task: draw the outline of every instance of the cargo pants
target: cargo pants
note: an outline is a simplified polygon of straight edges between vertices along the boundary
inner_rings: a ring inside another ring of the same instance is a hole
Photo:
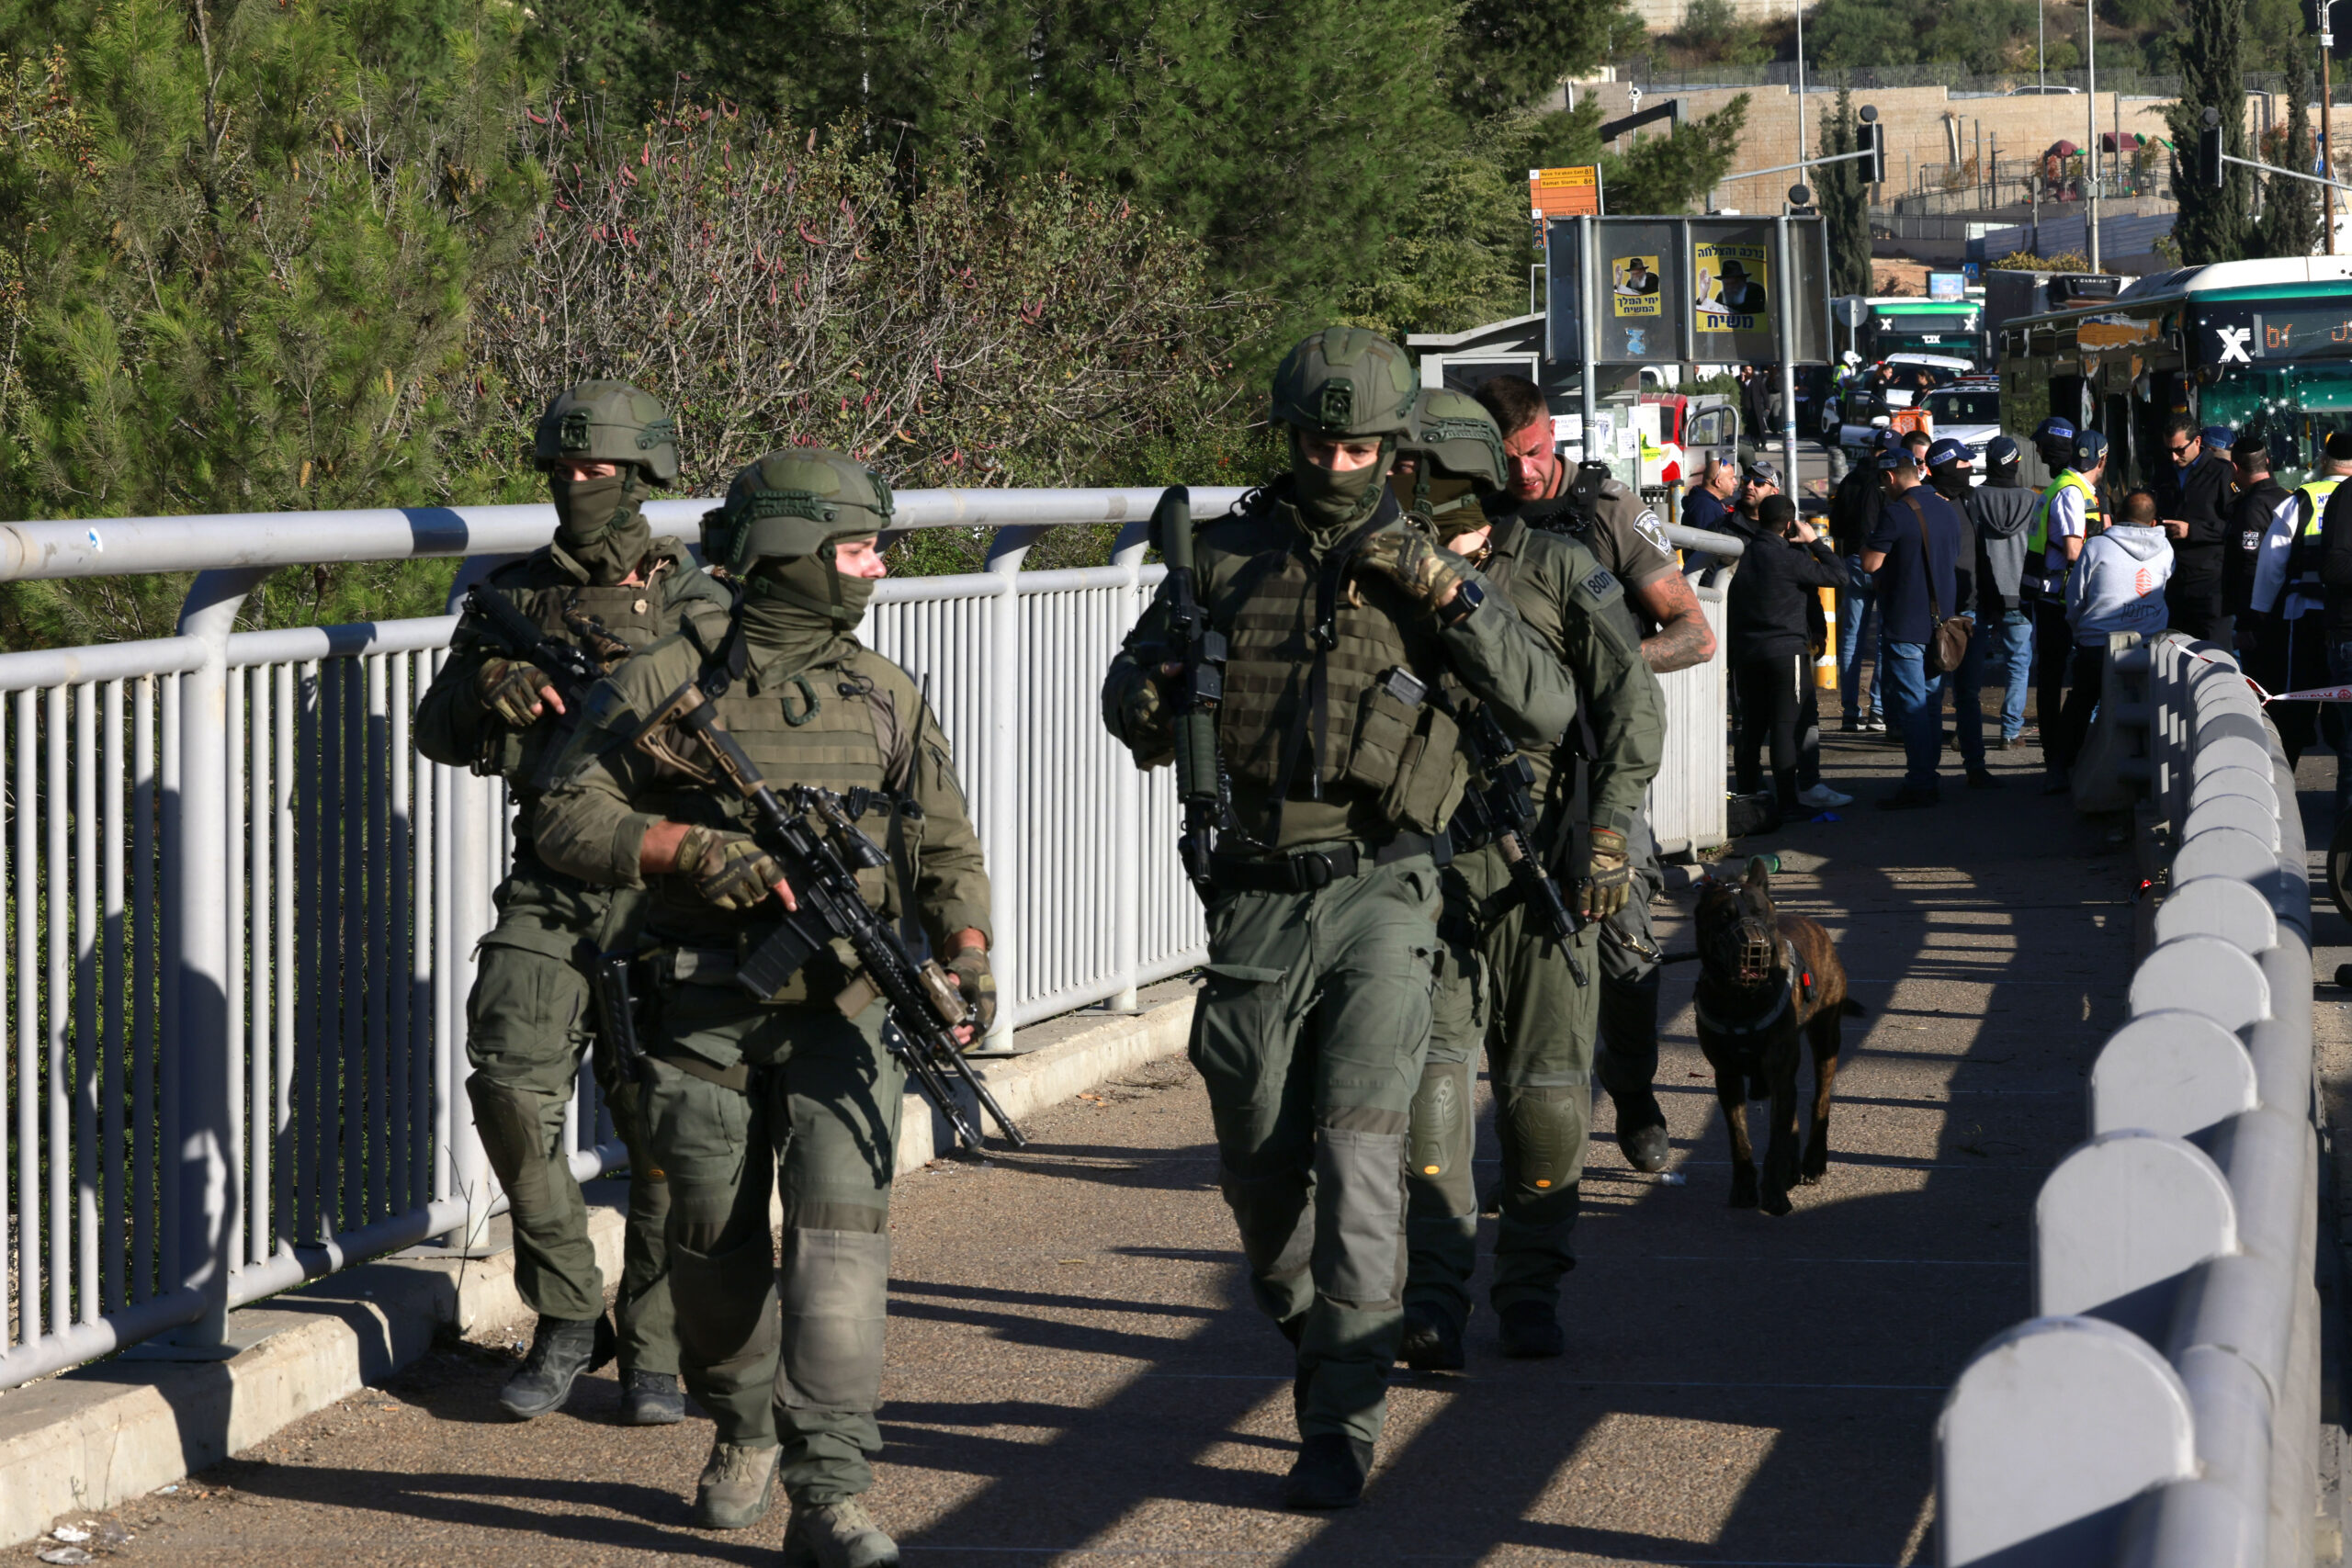
[[[1651,1094],[1659,1055],[1659,969],[1656,963],[1612,937],[1599,943],[1599,1043],[1594,1067],[1600,1083],[1618,1103]],[[1606,923],[1656,952],[1656,937],[1651,919],[1651,901],[1664,886],[1659,856],[1646,813],[1639,813],[1626,837],[1634,878],[1629,903]]]
[[[723,984],[673,982],[656,991],[649,1031],[654,1083],[646,1101],[647,1138],[670,1183],[669,1238],[681,1355],[687,1387],[713,1417],[720,1441],[762,1448],[781,1441],[778,1478],[794,1503],[815,1506],[858,1495],[872,1486],[870,1457],[881,1450],[878,1418],[889,1258],[888,1214],[905,1075],[880,1040],[886,1010],[877,1001],[852,1021],[829,1003],[760,1004],[734,986],[729,974]],[[732,1063],[750,1063],[740,1089],[671,1064]],[[781,1269],[772,1236],[771,1194],[781,1190],[784,1229]]]
[[[1556,1304],[1562,1277],[1575,1266],[1572,1238],[1590,1120],[1594,1042],[1600,1010],[1599,926],[1587,925],[1571,947],[1589,983],[1577,986],[1559,945],[1511,893],[1509,873],[1498,851],[1490,848],[1456,859],[1445,874],[1446,909],[1440,929],[1447,942],[1434,1009],[1430,1051],[1414,1102],[1408,1152],[1408,1305],[1462,1327],[1471,1313],[1479,1205],[1473,1170],[1476,1059],[1482,1043],[1487,1055],[1502,1155],[1501,1213],[1490,1300],[1498,1311],[1526,1299]]]
[[[1194,1015],[1189,1055],[1206,1085],[1219,1151],[1221,1188],[1238,1226],[1253,1298],[1297,1346],[1297,1418],[1301,1436],[1335,1433],[1376,1441],[1385,1416],[1385,1382],[1402,1334],[1404,1135],[1427,1044],[1437,946],[1438,876],[1425,853],[1367,869],[1313,891],[1234,891],[1216,894],[1207,910],[1210,964]]]
[[[638,1086],[621,1074],[594,1031],[588,964],[629,912],[616,898],[518,855],[514,872],[495,893],[499,919],[479,946],[476,980],[468,999],[468,1092],[487,1156],[509,1198],[518,1294],[541,1316],[580,1321],[604,1314],[604,1280],[587,1235],[585,1201],[562,1146],[565,1118],[583,1055],[594,1048],[592,1066],[629,1156],[629,1193],[617,1314],[620,1361],[626,1370],[675,1374],[679,1360],[663,1231],[670,1192],[639,1134]]]

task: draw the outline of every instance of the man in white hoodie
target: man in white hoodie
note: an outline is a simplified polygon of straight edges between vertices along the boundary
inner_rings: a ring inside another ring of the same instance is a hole
[[[2174,569],[2174,553],[2151,492],[2134,490],[2125,499],[2112,526],[2087,540],[2068,579],[2068,619],[2074,629],[2074,666],[2052,750],[2056,765],[2070,771],[2086,739],[2099,697],[2104,659],[2110,633],[2136,633],[2154,638],[2168,625],[2165,589]]]

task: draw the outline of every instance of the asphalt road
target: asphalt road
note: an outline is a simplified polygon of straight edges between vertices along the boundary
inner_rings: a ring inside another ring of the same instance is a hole
[[[1399,1379],[1379,1465],[1363,1507],[1328,1517],[1283,1512],[1277,1488],[1294,1450],[1284,1346],[1247,1304],[1197,1080],[1179,1060],[1038,1119],[1028,1154],[914,1174],[898,1190],[885,1461],[870,1505],[917,1564],[1434,1563],[1888,1565],[1931,1559],[1931,1428],[1944,1388],[1980,1343],[2029,1313],[2029,1211],[2041,1177],[2082,1134],[2084,1073],[2103,1035],[2121,1019],[2131,956],[2132,864],[2061,801],[2041,798],[2032,750],[1996,754],[2005,791],[1965,792],[1952,770],[1939,809],[1887,815],[1868,808],[1900,770],[1893,749],[1833,736],[1829,776],[1865,798],[1838,815],[1746,846],[1781,853],[1783,906],[1828,922],[1869,1016],[1849,1023],[1827,1178],[1782,1219],[1727,1208],[1726,1145],[1687,1009],[1692,965],[1668,969],[1663,1089],[1681,1185],[1629,1171],[1605,1131],[1589,1164],[1564,1360],[1509,1363],[1496,1353],[1492,1314],[1474,1318],[1466,1374]],[[501,1419],[492,1399],[514,1350],[456,1345],[164,1495],[95,1517],[135,1536],[119,1555],[155,1563],[316,1564],[774,1562],[783,1519],[733,1537],[692,1529],[686,1506],[710,1433],[703,1419],[650,1432],[616,1427],[611,1372],[583,1382],[567,1411],[524,1427]],[[1668,952],[1685,946],[1682,900],[1662,910]]]

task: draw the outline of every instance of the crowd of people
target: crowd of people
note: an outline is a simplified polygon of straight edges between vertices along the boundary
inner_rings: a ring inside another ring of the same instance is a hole
[[[2178,415],[2165,428],[2165,467],[2146,487],[2119,490],[2111,480],[2108,438],[2060,418],[2043,420],[2028,439],[2052,477],[2039,491],[2023,479],[2025,446],[2006,434],[1985,444],[1981,460],[1960,440],[1893,431],[1832,490],[1822,532],[1797,513],[1770,462],[1710,458],[1682,504],[1684,525],[1738,536],[1744,547],[1726,597],[1736,789],[1761,791],[1760,756],[1770,753],[1774,822],[1845,804],[1819,781],[1819,718],[1809,655],[1826,651],[1831,635],[1817,590],[1833,590],[1840,730],[1885,736],[1905,749],[1905,777],[1880,809],[1919,810],[1939,803],[1946,746],[1957,750],[1966,788],[2003,788],[1985,756],[2028,744],[2027,694],[2034,694],[2044,794],[2067,792],[2096,714],[2110,635],[2177,631],[2233,649],[2260,683],[2273,692],[2352,682],[2352,505],[2333,499],[2352,468],[2352,434],[2327,436],[2312,479],[2292,491],[2278,483],[2267,441]],[[2289,703],[2274,707],[2290,758],[2320,739],[2352,759],[2352,728],[2319,703]],[[1986,687],[1997,692],[1997,731],[1987,736]],[[1702,549],[1685,558],[1693,572],[1719,564]]]

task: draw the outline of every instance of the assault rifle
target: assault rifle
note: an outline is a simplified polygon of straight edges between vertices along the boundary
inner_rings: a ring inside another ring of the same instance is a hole
[[[577,707],[580,697],[605,673],[605,663],[582,647],[549,637],[518,609],[502,591],[483,582],[468,589],[464,603],[465,619],[478,623],[472,629],[505,658],[529,663],[543,672],[568,709]],[[566,618],[582,638],[619,644],[601,624],[578,615]]]
[[[1189,878],[1204,899],[1209,892],[1214,839],[1229,822],[1229,805],[1217,744],[1217,711],[1223,697],[1223,671],[1227,653],[1226,635],[1212,628],[1198,595],[1188,488],[1178,486],[1166,489],[1156,506],[1151,526],[1167,565],[1169,631],[1180,649],[1173,722],[1176,785],[1184,821],[1178,850]]]
[[[756,840],[779,861],[800,908],[786,914],[775,934],[740,961],[736,981],[762,1001],[776,994],[806,963],[837,938],[849,943],[861,972],[888,1010],[883,1039],[925,1099],[947,1120],[962,1147],[978,1152],[983,1138],[956,1099],[948,1078],[959,1078],[1015,1149],[1029,1143],[962,1055],[953,1033],[973,1016],[957,984],[933,959],[917,964],[896,929],[865,903],[855,882],[857,871],[888,865],[888,855],[855,824],[866,810],[888,798],[865,788],[841,794],[809,786],[771,787],[734,737],[717,722],[716,708],[698,683],[689,682],[660,706],[640,732],[640,741],[673,725],[696,739],[720,778],[754,809]]]
[[[1569,943],[1584,924],[1565,899],[1556,881],[1541,867],[1531,844],[1537,816],[1532,795],[1533,770],[1487,705],[1481,704],[1462,727],[1474,763],[1474,781],[1456,811],[1453,826],[1467,830],[1457,836],[1476,843],[1496,843],[1530,912],[1559,944],[1576,983],[1582,987],[1589,981]]]

